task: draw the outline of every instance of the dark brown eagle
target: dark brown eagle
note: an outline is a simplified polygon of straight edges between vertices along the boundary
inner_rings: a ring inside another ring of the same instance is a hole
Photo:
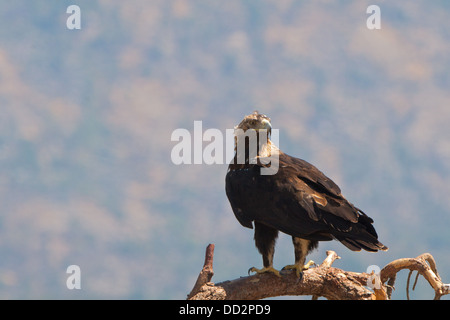
[[[301,159],[290,156],[279,150],[269,139],[272,127],[270,118],[255,111],[252,115],[247,115],[235,129],[235,156],[229,166],[226,178],[226,193],[236,218],[244,227],[255,228],[254,238],[256,247],[262,255],[264,268],[260,269],[252,268],[248,270],[259,273],[271,272],[279,276],[279,272],[273,268],[274,247],[279,231],[292,236],[295,255],[295,264],[284,268],[295,269],[298,277],[314,262],[305,263],[306,255],[318,246],[319,241],[337,240],[353,251],[365,250],[373,252],[389,249],[380,243],[371,218],[344,198],[339,187],[313,165]],[[272,175],[261,171],[271,166],[275,167]],[[254,132],[257,140],[252,142],[249,132]],[[250,152],[254,144],[256,152]]]

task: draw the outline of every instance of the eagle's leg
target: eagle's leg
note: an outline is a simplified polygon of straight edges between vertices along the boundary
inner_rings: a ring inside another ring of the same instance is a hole
[[[258,250],[261,254],[263,258],[263,269],[258,269],[254,267],[249,269],[248,273],[252,272],[261,273],[272,273],[280,277],[279,271],[273,268],[273,261],[274,251],[276,240],[278,236],[278,230],[257,222],[255,220],[255,232],[254,236],[255,244]]]
[[[302,278],[303,272],[313,265],[314,265],[314,262],[310,260],[307,264],[305,264],[306,256],[309,252],[317,246],[317,242],[304,239],[296,237],[291,237],[294,245],[295,255],[295,264],[286,266],[282,269],[291,270],[295,270],[298,278]]]

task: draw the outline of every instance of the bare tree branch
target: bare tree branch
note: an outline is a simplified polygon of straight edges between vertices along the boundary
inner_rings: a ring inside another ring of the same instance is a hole
[[[424,253],[416,258],[403,258],[393,261],[384,267],[380,272],[380,278],[383,283],[389,280],[389,285],[393,287],[398,272],[404,269],[409,269],[410,271],[407,283],[407,297],[409,300],[409,280],[412,272],[416,271],[424,277],[435,291],[435,295],[434,299],[438,300],[442,296],[450,293],[450,284],[444,284],[437,272],[435,260],[432,255],[428,253]],[[390,297],[392,290],[388,291],[388,297]],[[417,276],[415,282],[417,282]]]
[[[197,300],[197,299],[240,300],[259,299],[278,296],[289,295],[306,295],[321,296],[331,299],[372,299],[373,293],[365,287],[370,276],[369,274],[349,272],[339,269],[331,267],[332,262],[340,257],[333,251],[327,251],[327,257],[320,266],[304,271],[300,282],[293,271],[281,270],[281,278],[271,274],[259,274],[240,278],[215,284],[209,282],[211,278],[199,281],[199,279],[203,279],[204,268],[201,272],[192,292],[189,294],[188,299]]]
[[[210,244],[206,249],[205,262],[192,291],[187,298],[191,300],[249,300],[288,295],[312,295],[314,299],[321,296],[332,300],[385,300],[390,298],[395,281],[397,272],[403,269],[408,269],[412,271],[417,271],[426,278],[435,291],[435,299],[439,299],[443,295],[450,293],[450,285],[443,284],[436,270],[436,264],[431,254],[425,253],[414,259],[408,258],[395,260],[384,267],[378,275],[345,271],[331,266],[335,260],[341,258],[333,251],[327,251],[327,256],[321,265],[304,271],[302,279],[298,279],[294,271],[283,270],[279,273],[283,276],[279,277],[272,274],[259,274],[222,282],[215,284],[210,282],[213,275],[212,265],[213,261],[214,245]]]
[[[209,282],[214,274],[213,269],[213,260],[215,244],[209,244],[206,249],[204,266],[203,267],[191,292],[188,296],[188,299],[191,299],[194,294],[199,291],[202,286]]]

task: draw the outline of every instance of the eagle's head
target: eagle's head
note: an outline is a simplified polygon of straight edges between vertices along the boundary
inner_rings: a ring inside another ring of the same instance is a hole
[[[249,129],[253,129],[257,131],[261,129],[267,130],[267,133],[270,134],[272,129],[271,122],[270,118],[263,114],[258,113],[258,111],[254,111],[253,113],[244,117],[244,118],[239,125],[234,128],[237,129],[241,129],[245,132]]]
[[[235,135],[234,139],[235,143],[235,156],[233,161],[230,165],[235,169],[245,169],[247,164],[257,164],[262,168],[261,175],[274,175],[278,170],[278,161],[280,150],[271,142],[270,138],[272,131],[271,121],[269,117],[256,111],[251,114],[246,116],[235,128]]]
[[[270,118],[263,114],[258,113],[258,111],[254,111],[252,114],[245,116],[243,120],[235,128],[235,150],[237,150],[238,145],[245,142],[245,148],[251,150],[252,154],[260,156],[269,156],[271,153],[271,143],[269,138],[272,128]],[[241,153],[237,152],[241,156],[248,156],[248,152],[241,151]]]

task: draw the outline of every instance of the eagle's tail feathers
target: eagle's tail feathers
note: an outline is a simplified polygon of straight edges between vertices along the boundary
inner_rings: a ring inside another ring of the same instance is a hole
[[[363,249],[370,252],[376,252],[380,250],[384,251],[388,251],[388,247],[387,247],[377,240],[369,242],[367,241],[349,238],[346,238],[336,237],[338,241],[339,241],[348,248],[353,251],[359,251]]]

